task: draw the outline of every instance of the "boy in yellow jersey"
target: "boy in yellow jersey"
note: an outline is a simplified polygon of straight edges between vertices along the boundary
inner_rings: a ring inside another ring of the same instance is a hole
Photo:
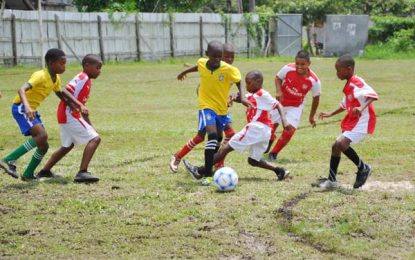
[[[62,74],[65,71],[66,61],[65,53],[59,49],[51,49],[46,52],[45,59],[47,68],[33,73],[28,82],[23,85],[18,91],[18,95],[13,99],[12,113],[23,135],[28,136],[32,136],[27,141],[0,161],[0,168],[4,169],[6,173],[15,178],[18,178],[15,161],[32,149],[37,148],[29,164],[21,176],[22,180],[29,180],[36,179],[34,172],[49,148],[48,141],[48,137],[37,109],[38,107],[50,93],[53,90],[60,99],[72,101],[73,104],[76,104],[81,111],[86,112],[86,107],[76,99],[66,90],[61,91],[61,80],[58,74]]]
[[[209,58],[200,58],[197,62],[197,67],[192,67],[182,72],[178,77],[179,80],[184,79],[187,73],[198,71],[200,75],[200,85],[198,98],[199,118],[199,131],[205,130],[207,134],[208,138],[205,148],[205,165],[204,172],[192,171],[185,160],[184,165],[194,179],[200,179],[206,176],[212,176],[213,158],[218,142],[218,128],[222,131],[224,126],[228,123],[229,117],[227,116],[228,108],[228,97],[230,90],[231,82],[235,83],[239,90],[240,96],[244,98],[240,102],[247,106],[251,106],[249,102],[246,98],[241,87],[241,73],[237,68],[222,61],[223,53],[223,44],[218,41],[212,41],[208,43],[206,54]]]

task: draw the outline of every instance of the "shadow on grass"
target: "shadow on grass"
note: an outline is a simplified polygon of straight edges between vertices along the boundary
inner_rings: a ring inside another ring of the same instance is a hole
[[[6,185],[4,189],[1,190],[26,190],[35,188],[39,183],[36,181],[29,181],[25,182],[21,181],[19,183],[9,184],[11,185]]]

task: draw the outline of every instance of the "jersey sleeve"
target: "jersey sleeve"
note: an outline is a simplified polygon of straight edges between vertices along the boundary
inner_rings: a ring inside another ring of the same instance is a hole
[[[263,92],[263,94],[262,95],[257,97],[257,108],[262,110],[269,111],[274,110],[277,106],[279,102],[274,98],[267,92]]]
[[[229,78],[231,82],[235,83],[239,83],[241,80],[241,74],[238,68],[231,66],[230,67],[229,74]]]
[[[291,70],[289,66],[287,65],[286,65],[276,74],[278,75],[276,75],[279,79],[284,80],[288,72]]]
[[[365,83],[364,83],[362,87],[354,87],[354,96],[359,100],[365,101],[367,98],[372,98],[376,100],[378,99],[378,94],[374,91],[375,90]]]
[[[34,88],[39,87],[44,81],[44,79],[42,71],[38,71],[33,73],[27,83],[31,85],[33,89]]]
[[[320,96],[321,94],[321,81],[318,79],[312,82],[312,86],[311,90],[312,94],[313,97]]]

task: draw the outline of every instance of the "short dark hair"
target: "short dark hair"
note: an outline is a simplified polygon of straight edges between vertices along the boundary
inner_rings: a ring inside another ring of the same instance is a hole
[[[229,52],[227,53],[231,52],[234,53],[235,51],[234,47],[233,45],[229,43],[225,43],[224,45],[223,43],[223,51],[225,52]]]
[[[91,64],[102,63],[102,61],[100,57],[98,55],[94,54],[88,54],[85,56],[84,57],[82,61],[82,66],[85,66],[86,63]]]
[[[346,67],[350,67],[354,69],[355,65],[355,62],[353,58],[350,54],[346,54],[341,56],[337,59],[337,63],[338,63],[342,66]]]
[[[261,84],[263,83],[263,76],[261,72],[257,70],[253,70],[249,72],[248,72],[246,76],[246,78],[249,78],[255,80],[260,80]]]
[[[299,58],[304,59],[308,62],[310,62],[310,56],[308,52],[304,50],[299,50],[301,51],[298,51],[295,57],[296,59]]]
[[[207,51],[209,52],[213,50],[219,50],[223,51],[223,45],[220,41],[214,40],[210,42],[209,42],[207,47]]]
[[[47,51],[45,55],[45,59],[46,63],[58,61],[61,58],[66,56],[64,52],[60,49],[56,48],[52,48]]]

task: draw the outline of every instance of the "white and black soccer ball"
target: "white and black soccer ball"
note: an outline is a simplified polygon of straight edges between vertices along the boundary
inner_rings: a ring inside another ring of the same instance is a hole
[[[213,180],[214,185],[218,188],[219,191],[231,191],[235,189],[238,183],[238,176],[237,174],[232,168],[228,167],[222,167],[216,171],[214,175]]]

